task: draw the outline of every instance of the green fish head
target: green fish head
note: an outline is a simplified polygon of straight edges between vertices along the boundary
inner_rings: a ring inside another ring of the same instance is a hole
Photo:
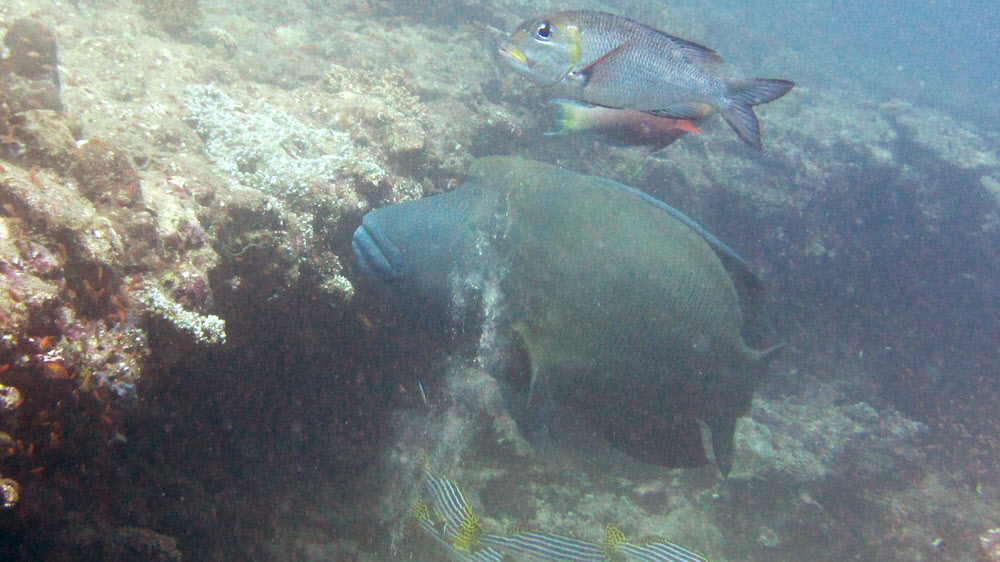
[[[524,22],[500,45],[499,52],[503,59],[517,71],[538,85],[547,86],[553,85],[564,79],[574,68],[578,60],[582,38],[579,27],[559,18],[543,18]]]

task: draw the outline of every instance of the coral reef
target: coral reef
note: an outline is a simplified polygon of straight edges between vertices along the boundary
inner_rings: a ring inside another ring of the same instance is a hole
[[[136,293],[136,298],[143,303],[147,311],[158,318],[165,321],[175,329],[190,336],[196,344],[211,345],[219,345],[225,343],[225,321],[215,315],[202,315],[185,309],[178,303],[169,299],[158,287],[151,287]]]
[[[140,0],[139,5],[143,6],[145,12],[155,20],[168,33],[181,36],[198,26],[202,17],[200,0]]]
[[[216,87],[205,85],[193,85],[186,90],[185,102],[192,124],[206,142],[206,150],[217,159],[216,163],[221,170],[230,174],[243,186],[292,200],[306,196],[310,190],[325,189],[342,198],[332,202],[334,208],[352,209],[360,206],[359,201],[348,199],[355,193],[336,188],[337,182],[355,176],[360,182],[377,183],[385,173],[370,154],[355,147],[347,134],[308,126],[290,115],[265,104],[258,103],[245,107]]]
[[[923,459],[918,446],[918,437],[927,428],[893,411],[879,412],[867,403],[836,404],[845,397],[817,380],[808,393],[793,400],[778,401],[763,399],[756,401],[750,415],[739,422],[740,446],[736,456],[739,460],[731,478],[781,482],[787,485],[804,485],[822,482],[827,485],[838,479],[884,479],[889,472],[914,471]]]

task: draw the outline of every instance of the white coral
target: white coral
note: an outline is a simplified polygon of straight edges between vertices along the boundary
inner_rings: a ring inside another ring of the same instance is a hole
[[[137,297],[143,304],[147,312],[168,321],[180,331],[190,334],[196,343],[200,345],[220,345],[225,343],[226,337],[224,320],[214,315],[203,315],[185,309],[179,304],[162,293],[158,288],[154,287],[137,292]]]

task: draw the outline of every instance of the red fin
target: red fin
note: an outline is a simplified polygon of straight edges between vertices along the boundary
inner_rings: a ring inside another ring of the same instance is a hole
[[[622,43],[597,58],[581,70],[574,72],[574,74],[582,76],[589,80],[590,75],[596,66],[612,57],[622,49],[633,42],[630,40]]]
[[[675,124],[675,128],[684,131],[688,133],[701,134],[703,132],[690,121],[686,120],[677,120]]]

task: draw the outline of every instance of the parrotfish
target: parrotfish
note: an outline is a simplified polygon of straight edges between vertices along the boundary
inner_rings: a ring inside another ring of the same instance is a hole
[[[723,68],[721,57],[713,50],[698,44],[672,36],[648,26],[621,16],[597,11],[579,10],[561,12],[522,23],[499,47],[500,55],[516,70],[536,84],[551,87],[554,96],[608,107],[638,110],[662,117],[687,120],[697,119],[702,113],[701,106],[706,103],[716,109],[742,140],[758,150],[762,148],[758,121],[751,107],[780,98],[794,87],[794,82],[777,79],[743,79],[731,77]]]
[[[725,475],[731,468],[736,420],[749,410],[752,394],[774,350],[757,351],[744,342],[759,317],[761,282],[737,254],[685,215],[639,190],[597,177],[581,175],[538,162],[510,157],[492,157],[475,160],[466,184],[449,193],[379,208],[366,214],[352,241],[355,261],[375,292],[395,296],[402,305],[417,305],[423,318],[462,319],[470,316],[461,306],[482,303],[490,280],[495,280],[499,315],[492,320],[500,340],[524,350],[531,367],[527,392],[528,412],[556,401],[586,414],[617,448],[642,460],[666,466],[695,466],[707,463],[699,419],[708,426],[717,464]]]
[[[655,116],[635,110],[611,108],[561,99],[556,99],[549,102],[557,106],[556,127],[548,135],[561,135],[579,133],[592,133],[600,135],[618,144],[629,146],[650,146],[654,153],[670,145],[688,133],[702,133],[692,121]],[[706,116],[712,109],[706,106]]]

